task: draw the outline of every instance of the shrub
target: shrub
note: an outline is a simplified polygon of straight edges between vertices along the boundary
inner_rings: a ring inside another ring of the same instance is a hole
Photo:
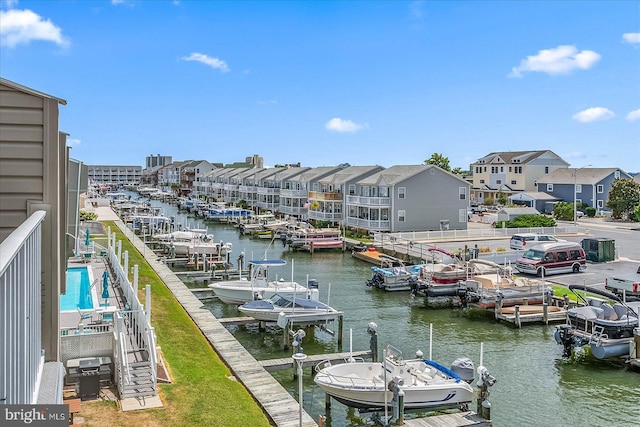
[[[96,213],[94,212],[84,210],[80,210],[79,213],[79,220],[82,221],[95,221],[98,217]]]
[[[597,210],[593,207],[586,207],[584,211],[585,215],[591,218],[595,217],[596,211]]]

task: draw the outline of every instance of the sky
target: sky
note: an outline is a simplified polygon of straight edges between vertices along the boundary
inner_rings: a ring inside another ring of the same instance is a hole
[[[479,158],[496,151],[552,150],[573,167],[616,167],[630,173],[640,172],[640,1],[200,1],[80,0],[14,1],[0,0],[0,77],[67,101],[60,108],[60,130],[67,133],[72,157],[90,165],[144,165],[146,156],[160,154],[177,160],[205,160],[229,164],[259,153],[267,166],[300,162],[302,166],[421,164],[435,152],[448,158],[451,167],[465,170]]]

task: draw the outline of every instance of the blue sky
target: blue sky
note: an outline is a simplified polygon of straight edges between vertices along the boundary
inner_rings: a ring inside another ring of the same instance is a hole
[[[263,155],[266,165],[300,162],[304,166],[335,165],[346,162],[355,165],[419,164],[436,152],[449,158],[451,166],[465,168],[489,152],[551,149],[574,167],[619,167],[628,172],[640,172],[640,3],[636,1],[316,1],[91,1],[1,1],[0,76],[67,101],[60,109],[60,129],[70,134],[71,156],[88,164],[143,164],[149,154],[171,155],[175,160],[202,159],[229,164],[254,154]]]

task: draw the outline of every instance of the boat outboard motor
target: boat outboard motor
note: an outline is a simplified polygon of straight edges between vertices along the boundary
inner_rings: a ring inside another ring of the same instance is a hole
[[[408,280],[408,284],[410,288],[412,297],[413,296],[417,296],[418,288],[418,281],[416,276],[415,275],[411,275]]]
[[[319,288],[318,281],[317,279],[309,279],[307,282],[307,288],[312,289],[317,289]]]
[[[452,363],[451,370],[455,373],[464,381],[470,384],[474,381],[475,370],[474,365],[472,360],[468,358],[458,358]]]
[[[574,345],[574,337],[571,329],[571,325],[567,324],[557,326],[556,331],[554,337],[557,343],[563,345],[564,350],[563,353],[563,357],[571,357],[572,349]]]

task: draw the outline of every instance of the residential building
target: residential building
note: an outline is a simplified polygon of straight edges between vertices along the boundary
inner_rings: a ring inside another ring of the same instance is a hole
[[[280,205],[277,209],[282,213],[295,216],[302,219],[307,219],[310,206],[309,199],[309,192],[314,190],[319,192],[320,186],[319,180],[327,176],[337,172],[345,168],[347,166],[323,166],[304,170],[297,174],[293,174],[288,177],[283,177],[281,182],[280,195]],[[295,170],[296,168],[290,169]]]
[[[157,186],[159,182],[158,181],[158,171],[159,169],[172,163],[172,156],[163,156],[159,154],[157,155],[151,155],[146,157],[145,166],[142,172],[141,183],[146,184],[153,186]]]
[[[260,209],[274,212],[278,211],[280,204],[280,191],[283,179],[296,175],[310,169],[311,168],[305,168],[293,167],[289,168],[283,167],[278,167],[274,168],[266,168],[260,173],[256,174],[256,190],[257,200],[256,207]]]
[[[318,185],[317,189],[311,189],[308,194],[308,202],[309,206],[307,214],[309,219],[314,220],[328,221],[336,225],[344,224],[346,219],[346,195],[356,195],[356,182],[364,178],[385,169],[381,166],[346,166],[345,168],[318,179]]]
[[[346,195],[347,226],[367,230],[371,232],[393,232],[447,229],[466,229],[467,225],[470,185],[463,178],[433,165],[396,165],[371,175],[356,182],[355,195]]]
[[[0,397],[3,404],[62,404],[62,383],[65,368],[60,362],[59,311],[59,294],[65,291],[65,234],[67,230],[67,175],[68,153],[66,146],[67,134],[59,131],[59,105],[65,105],[67,101],[0,78],[0,201],[0,321]]]
[[[538,191],[542,191],[568,203],[574,203],[574,194],[576,203],[584,203],[589,206],[595,208],[597,212],[606,208],[606,203],[612,184],[616,179],[627,178],[632,178],[629,174],[617,168],[588,168],[567,168],[559,169],[538,180]]]
[[[182,195],[190,195],[197,196],[201,194],[202,187],[200,183],[204,182],[204,178],[214,167],[211,163],[205,160],[193,160],[182,166],[180,173],[180,191]]]
[[[130,165],[88,165],[88,178],[90,182],[102,186],[110,186],[116,188],[128,185],[138,185],[142,179],[142,167]]]
[[[499,193],[507,197],[515,193],[525,191],[537,191],[536,183],[550,173],[558,169],[566,168],[570,165],[551,150],[534,150],[530,151],[504,152],[491,152],[470,165],[473,179],[471,202],[484,205],[488,199],[495,202]]]

